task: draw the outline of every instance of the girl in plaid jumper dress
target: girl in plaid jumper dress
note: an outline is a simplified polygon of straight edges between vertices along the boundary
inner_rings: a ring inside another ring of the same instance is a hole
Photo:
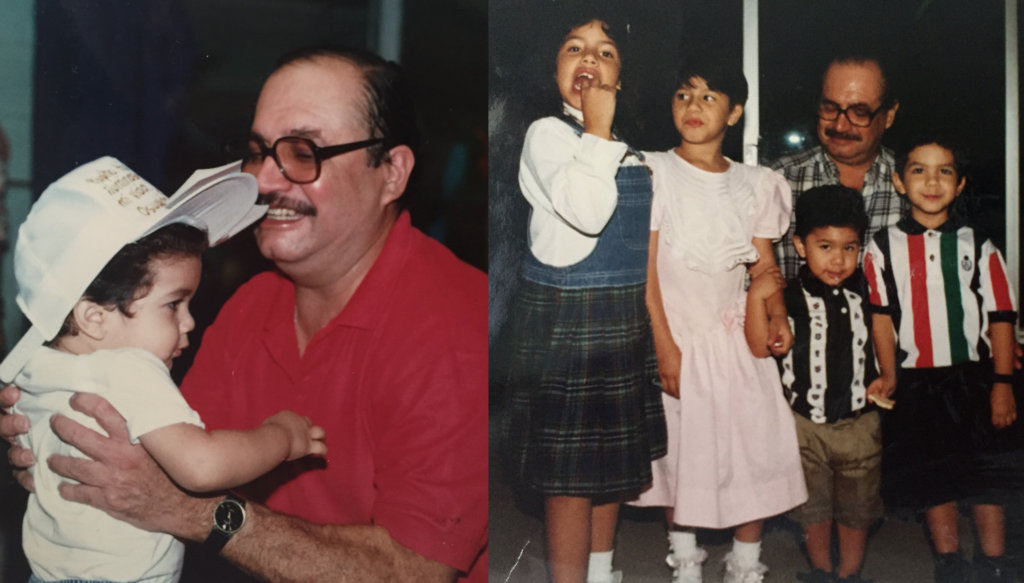
[[[556,80],[563,100],[563,116],[538,119],[527,132],[520,167],[520,187],[531,206],[530,252],[524,262],[522,287],[513,311],[516,338],[513,414],[513,473],[523,485],[544,495],[551,575],[554,583],[609,583],[621,581],[621,572],[611,572],[612,546],[619,502],[634,496],[651,481],[651,461],[665,454],[665,428],[648,315],[644,302],[651,189],[650,175],[639,154],[611,135],[620,68],[619,50],[604,21],[592,20],[570,30],[558,53]]]

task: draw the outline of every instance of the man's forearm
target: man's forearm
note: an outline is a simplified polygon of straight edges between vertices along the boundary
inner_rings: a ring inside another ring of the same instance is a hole
[[[370,525],[321,525],[275,512],[261,505],[250,503],[246,507],[246,523],[221,552],[224,557],[247,573],[275,583],[332,581],[369,583],[414,581],[428,583],[449,583],[454,581],[457,573],[450,567],[423,557],[395,542],[384,528]],[[207,535],[191,527],[188,538],[199,541]],[[218,499],[209,504],[206,525],[212,525],[212,513]],[[195,524],[202,524],[202,518]]]

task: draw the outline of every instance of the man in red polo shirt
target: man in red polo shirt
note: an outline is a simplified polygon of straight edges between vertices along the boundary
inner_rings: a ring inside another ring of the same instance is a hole
[[[85,394],[74,397],[72,406],[97,418],[109,439],[60,416],[53,421],[55,432],[93,459],[56,457],[49,460],[54,471],[81,483],[61,485],[64,498],[90,504],[137,526],[201,543],[247,572],[271,581],[486,581],[487,508],[486,275],[457,260],[450,252],[412,227],[400,201],[413,165],[417,134],[412,104],[399,68],[363,51],[319,49],[288,54],[263,87],[257,106],[244,169],[257,177],[261,197],[271,208],[257,230],[258,247],[279,269],[253,278],[230,299],[204,337],[200,351],[180,390],[210,429],[249,427],[281,408],[293,409],[327,430],[328,459],[288,462],[234,495],[195,499],[173,485],[140,447],[129,444],[123,420],[106,402]],[[25,429],[23,417],[0,416],[0,434],[9,439]],[[10,457],[17,467],[32,463],[30,452],[14,448]],[[0,406],[9,406],[19,395],[9,387],[0,396]],[[21,472],[22,484],[32,485],[27,472]]]

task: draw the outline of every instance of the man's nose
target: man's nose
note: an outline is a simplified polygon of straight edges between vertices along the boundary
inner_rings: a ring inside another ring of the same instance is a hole
[[[846,112],[841,113],[835,121],[835,129],[840,132],[848,132],[854,127],[847,116]]]
[[[290,187],[291,183],[284,175],[278,165],[276,160],[271,156],[266,156],[255,175],[258,183],[258,192],[265,194],[281,190],[285,190]]]

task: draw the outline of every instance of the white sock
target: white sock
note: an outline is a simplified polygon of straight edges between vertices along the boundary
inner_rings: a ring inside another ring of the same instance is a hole
[[[734,538],[732,553],[737,566],[748,569],[754,567],[758,564],[761,550],[761,541],[750,543],[742,542]]]
[[[677,558],[683,560],[690,559],[699,553],[699,549],[697,545],[695,532],[674,530],[669,532],[669,540],[673,555]]]
[[[612,580],[611,569],[614,550],[604,552],[592,552],[589,557],[587,583],[610,583]]]

